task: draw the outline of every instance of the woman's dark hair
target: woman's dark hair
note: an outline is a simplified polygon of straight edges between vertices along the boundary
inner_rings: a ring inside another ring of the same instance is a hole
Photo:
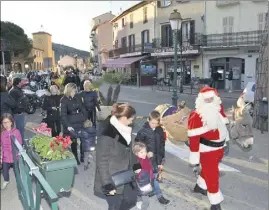
[[[20,81],[21,83],[21,78],[16,77],[12,79],[12,85],[15,86],[19,85]]]
[[[5,119],[9,119],[10,120],[12,124],[12,128],[16,127],[15,126],[15,122],[14,119],[12,115],[8,113],[4,113],[1,117],[1,131],[5,130],[4,129],[3,124],[3,120]]]
[[[136,112],[134,108],[131,105],[127,104],[117,104],[117,103],[113,105],[112,110],[112,115],[113,115],[117,118],[126,117],[128,119],[135,116]]]
[[[7,86],[6,88],[7,84],[7,81],[5,77],[3,76],[1,76],[0,83],[0,92],[7,92]]]

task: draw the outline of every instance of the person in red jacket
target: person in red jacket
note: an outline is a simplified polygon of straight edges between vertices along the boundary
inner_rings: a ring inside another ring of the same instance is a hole
[[[226,126],[227,120],[227,116],[225,115],[222,103],[218,93],[215,88],[205,87],[200,90],[200,91],[196,100],[196,106],[194,111],[190,115],[188,122],[188,134],[190,145],[190,152],[189,163],[193,166],[201,165],[201,171],[194,189],[194,192],[200,193],[204,195],[207,195],[211,205],[211,210],[221,210],[220,204],[223,200],[223,196],[219,188],[219,163],[222,159],[224,154],[224,148],[226,145],[226,139],[229,138]]]

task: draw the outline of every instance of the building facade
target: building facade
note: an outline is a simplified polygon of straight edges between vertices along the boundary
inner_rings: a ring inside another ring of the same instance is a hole
[[[174,35],[170,26],[169,17],[172,12],[176,9],[181,14],[182,20],[181,28],[177,35],[178,58],[177,73],[178,76],[184,78],[184,83],[189,83],[192,76],[193,77],[202,77],[202,70],[200,54],[201,54],[200,45],[200,40],[205,28],[203,18],[205,7],[204,1],[192,1],[188,0],[174,1],[169,1],[158,1],[156,9],[156,21],[155,26],[156,34],[153,45],[151,56],[155,57],[157,61],[158,71],[158,78],[171,78],[174,70]]]
[[[45,70],[50,69],[54,70],[56,66],[55,65],[54,51],[52,49],[52,43],[51,34],[48,33],[43,31],[42,31],[31,34],[33,35],[33,48],[43,50],[43,69]]]
[[[243,89],[249,81],[255,81],[255,71],[257,67],[257,62],[259,54],[259,48],[261,44],[261,38],[265,27],[267,7],[267,1],[241,1],[237,0],[233,1],[222,1],[205,1],[205,22],[206,24],[205,33],[203,37],[203,43],[201,47],[203,51],[202,59],[203,71],[203,77],[210,78],[212,73],[216,71],[220,73],[219,88],[222,89],[228,88],[227,83],[228,72],[231,68],[233,72],[233,89]]]
[[[110,49],[112,49],[113,44],[112,43],[112,25],[110,21],[116,16],[109,12],[104,14],[103,14],[92,19],[91,24],[92,29],[90,37],[91,41],[91,52],[92,52],[95,63],[95,65],[99,72],[101,71],[102,66],[106,61],[108,58],[108,53]]]
[[[31,52],[33,57],[34,57],[33,63],[31,65],[31,69],[36,70],[43,70],[44,68],[44,50],[36,48],[37,47],[33,47]]]
[[[73,68],[77,68],[81,71],[83,71],[85,68],[85,63],[83,59],[83,58],[78,57],[74,57],[67,55],[63,56],[60,56],[60,60],[58,61],[58,65],[62,68],[64,68],[68,66],[72,66]]]

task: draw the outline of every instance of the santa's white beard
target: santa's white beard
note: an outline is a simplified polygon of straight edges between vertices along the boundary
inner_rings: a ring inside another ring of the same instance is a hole
[[[203,125],[208,127],[210,130],[214,130],[219,128],[220,127],[221,119],[220,113],[219,111],[219,107],[217,106],[213,103],[207,103],[209,104],[204,104],[204,105],[198,108],[196,108],[196,110],[200,115],[202,119]]]

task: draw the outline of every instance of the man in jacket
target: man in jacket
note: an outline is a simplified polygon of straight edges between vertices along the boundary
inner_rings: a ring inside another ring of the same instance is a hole
[[[229,70],[228,79],[228,86],[229,92],[230,94],[233,90],[233,82],[232,84],[233,80],[233,73],[232,69]]]
[[[25,116],[24,111],[25,113],[25,108],[27,105],[27,98],[25,97],[23,92],[21,88],[21,79],[19,78],[13,78],[12,83],[12,87],[9,92],[10,96],[16,101],[17,101],[17,107],[14,109],[12,111],[14,118],[16,126],[16,127],[21,133],[22,138],[24,144],[24,139],[25,121]]]

